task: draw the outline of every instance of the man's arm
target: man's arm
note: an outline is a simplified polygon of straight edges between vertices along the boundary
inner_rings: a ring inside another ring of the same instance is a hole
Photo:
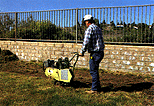
[[[84,40],[82,46],[81,50],[80,55],[84,56],[84,54],[86,51],[87,50],[90,38],[91,30],[89,27],[85,32]]]

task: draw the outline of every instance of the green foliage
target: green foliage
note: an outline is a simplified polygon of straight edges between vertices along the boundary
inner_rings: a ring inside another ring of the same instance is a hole
[[[122,25],[118,27],[114,26],[116,25],[112,22],[110,24],[110,28],[109,25],[101,24],[101,25],[103,32],[104,37],[105,35],[105,39],[106,41],[119,42],[131,42],[146,43],[152,43],[154,40],[154,33],[152,29],[153,29],[153,24],[151,28],[148,27],[150,26],[144,23],[135,24],[134,22],[131,24],[126,25],[125,23],[121,22],[122,23],[118,25]],[[115,37],[106,37],[106,35],[111,35]]]
[[[49,21],[41,21],[43,22],[35,21],[33,20],[32,15],[31,17],[26,20],[28,21],[23,21],[19,24],[18,31],[18,38],[29,39],[53,39],[54,41],[55,37],[53,36],[55,36],[57,32],[55,31],[57,31],[57,27]]]
[[[42,39],[59,40],[67,40],[71,38],[71,39],[75,39],[75,36],[72,36],[74,35],[70,33],[70,29],[69,31],[64,29],[64,28],[57,27],[56,25],[52,24],[52,22],[47,20],[46,21],[44,20],[40,22],[33,19],[32,14],[31,16],[26,19],[27,20],[22,20],[19,22],[18,23],[17,34],[17,38],[26,39]],[[1,15],[0,20],[0,38],[14,38],[15,36],[15,24],[14,26],[15,21],[10,19],[8,15],[4,16],[4,18],[3,20]],[[10,29],[11,28],[13,29]]]
[[[5,14],[7,15],[1,16],[0,17],[0,38],[7,38],[14,37],[15,34],[14,33],[16,32],[12,31],[11,32],[11,27],[13,29],[15,25],[13,24],[14,22],[15,21],[8,16],[10,15]]]

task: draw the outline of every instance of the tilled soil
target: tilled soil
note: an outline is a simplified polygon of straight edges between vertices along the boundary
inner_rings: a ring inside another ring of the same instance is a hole
[[[102,87],[102,91],[106,93],[108,92],[115,91],[136,92],[141,92],[145,95],[147,95],[149,100],[154,102],[154,80],[153,76],[144,75],[138,74],[133,74],[121,72],[115,72],[100,70],[99,72],[100,78],[100,82]],[[27,75],[45,78],[47,78],[44,73],[43,69],[42,62],[26,62],[18,60],[18,58],[13,54],[7,51],[4,52],[6,53],[0,53],[0,71],[7,72],[13,72]],[[92,79],[88,69],[76,69],[75,71],[74,86],[72,87],[79,88],[90,88],[91,86]]]

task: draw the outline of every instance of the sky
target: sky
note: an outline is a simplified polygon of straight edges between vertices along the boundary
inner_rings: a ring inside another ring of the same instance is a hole
[[[83,8],[100,7],[105,7],[122,6],[128,6],[141,5],[145,5],[154,4],[154,0],[0,0],[0,12],[15,12],[32,11],[37,11],[48,10],[65,9]]]

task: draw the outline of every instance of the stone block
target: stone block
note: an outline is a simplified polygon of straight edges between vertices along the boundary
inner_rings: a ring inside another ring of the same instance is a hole
[[[104,54],[107,55],[111,54],[110,53],[108,50],[104,50]]]
[[[62,56],[64,55],[64,52],[59,51],[55,51],[55,55]]]
[[[31,44],[31,42],[24,42],[23,45],[30,46]]]
[[[56,61],[58,61],[59,56],[57,55],[51,55],[50,58]]]
[[[24,45],[24,42],[18,42],[17,40],[16,45],[20,45],[20,46]]]
[[[55,43],[48,43],[47,46],[50,47],[55,47]]]
[[[70,52],[65,51],[64,54],[64,56],[66,56],[70,57]]]
[[[72,52],[77,52],[77,49],[75,48],[69,48],[69,50],[67,50],[71,53]]]
[[[41,47],[46,45],[42,42],[38,42],[38,46]]]
[[[7,49],[8,47],[8,45],[4,44],[2,46],[3,49]]]
[[[56,42],[55,47],[59,48],[63,48],[64,46],[64,44],[62,43],[57,43]]]
[[[115,50],[115,46],[111,45],[105,45],[105,50]]]
[[[63,47],[72,48],[73,48],[73,44],[72,43],[68,43],[63,45],[65,46]]]
[[[151,52],[147,51],[145,53],[146,58],[147,57],[153,57],[154,56],[153,52],[154,54],[154,51],[149,51]]]
[[[38,42],[32,42],[31,41],[30,46],[38,46]]]

